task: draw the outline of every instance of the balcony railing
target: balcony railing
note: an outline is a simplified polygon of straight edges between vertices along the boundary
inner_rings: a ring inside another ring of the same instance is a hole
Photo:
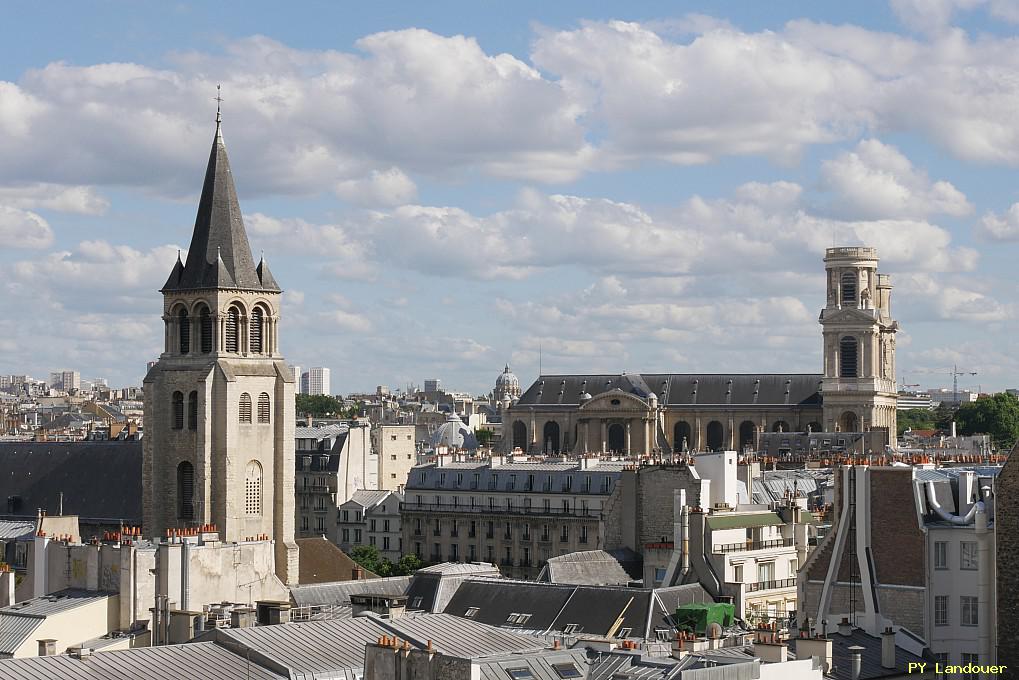
[[[785,547],[789,547],[793,545],[793,540],[792,538],[763,541],[747,541],[742,543],[720,544],[715,544],[712,549],[712,553],[717,554],[752,551],[757,550]]]
[[[481,507],[449,504],[447,503],[405,502],[400,504],[400,510],[410,512],[440,512],[536,516],[597,517],[600,513],[583,508],[548,508],[522,507],[514,506],[510,508],[500,507]]]
[[[796,578],[788,578],[786,579],[772,580],[746,584],[748,592],[755,592],[760,591],[795,587],[797,582]]]

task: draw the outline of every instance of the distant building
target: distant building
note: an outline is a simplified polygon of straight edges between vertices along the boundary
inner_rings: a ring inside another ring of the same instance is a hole
[[[400,515],[400,506],[404,499],[402,494],[386,490],[359,490],[354,493],[349,500],[340,505],[336,525],[335,543],[345,552],[349,553],[354,548],[361,545],[375,546],[379,551],[380,555],[394,562],[398,561],[403,555],[403,544]]]
[[[411,468],[417,464],[416,455],[415,425],[377,425],[371,431],[372,449],[378,460],[377,488],[396,491],[401,490],[406,484]]]
[[[496,404],[500,404],[505,400],[513,401],[519,399],[522,393],[520,382],[516,375],[511,372],[508,363],[501,374],[497,377],[494,391],[493,392],[493,399]]]
[[[934,407],[931,394],[922,392],[902,392],[898,393],[897,408],[898,411],[918,409],[929,410]]]
[[[55,372],[50,374],[49,385],[51,387],[65,392],[69,392],[81,389],[81,383],[80,372],[69,370]]]
[[[432,393],[441,391],[441,380],[436,378],[432,378],[423,380],[423,391],[427,393]]]
[[[296,534],[301,538],[324,535],[332,538],[334,534],[337,509],[359,489],[377,489],[379,464],[371,445],[370,426],[366,421],[356,421],[348,425],[335,425],[323,427],[299,427],[295,428],[296,446]]]
[[[295,385],[297,385],[297,392],[300,394],[306,394],[303,390],[303,384],[302,380],[303,376],[302,367],[297,364],[292,364],[288,366],[295,380]]]
[[[311,395],[331,395],[330,376],[330,369],[321,367],[315,367],[301,375],[301,393]]]

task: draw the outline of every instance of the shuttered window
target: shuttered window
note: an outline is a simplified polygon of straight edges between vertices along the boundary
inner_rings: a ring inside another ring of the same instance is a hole
[[[258,423],[270,423],[270,399],[268,394],[264,392],[260,394],[258,401]]]
[[[251,396],[247,393],[242,393],[240,397],[239,408],[239,422],[244,423],[252,423],[252,403]]]

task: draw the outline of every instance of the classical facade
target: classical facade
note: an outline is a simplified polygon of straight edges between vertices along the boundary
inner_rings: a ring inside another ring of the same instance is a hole
[[[294,378],[277,346],[281,291],[264,261],[253,263],[217,115],[217,126],[186,264],[179,258],[161,291],[164,297],[165,349],[144,380],[146,434],[143,446],[143,513],[145,534],[159,538],[169,529],[215,524],[225,542],[238,542],[265,535],[274,541],[276,575],[286,584],[298,579],[298,549],[294,539]]]
[[[843,247],[827,249],[824,261],[828,277],[827,305],[820,314],[825,372],[816,374],[684,374],[542,375],[514,402],[502,401],[503,451],[519,450],[545,454],[603,452],[640,456],[665,455],[686,451],[756,448],[761,432],[882,432],[881,443],[894,443],[896,421],[895,334],[899,325],[890,317],[890,277],[877,273],[877,252],[871,247]]]

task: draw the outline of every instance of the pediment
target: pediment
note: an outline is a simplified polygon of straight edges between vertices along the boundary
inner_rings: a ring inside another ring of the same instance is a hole
[[[856,324],[877,325],[880,321],[873,315],[872,310],[865,310],[850,308],[844,308],[828,314],[822,313],[822,323],[839,323]]]
[[[586,403],[579,407],[584,410],[632,410],[637,409],[645,411],[649,408],[649,404],[641,398],[617,388],[599,394]]]

